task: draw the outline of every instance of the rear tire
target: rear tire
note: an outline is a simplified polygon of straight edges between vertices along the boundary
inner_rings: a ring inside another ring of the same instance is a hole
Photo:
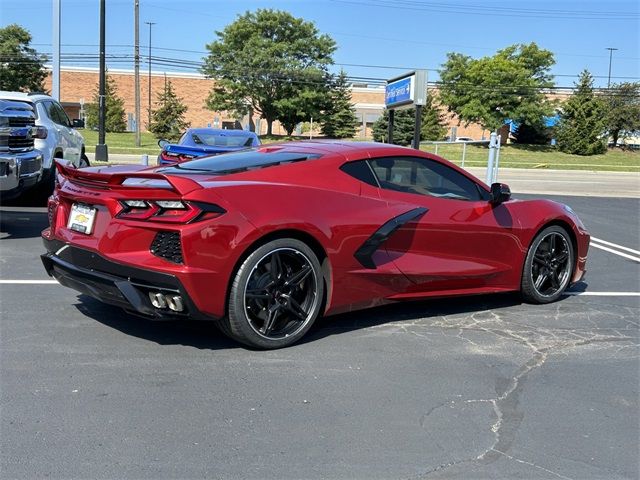
[[[49,169],[44,170],[43,175],[40,181],[29,193],[31,197],[36,204],[41,206],[47,204],[48,199],[53,193],[55,186],[55,180],[56,168],[54,162]]]
[[[265,349],[275,349],[289,346],[301,339],[311,327],[320,313],[324,296],[324,281],[320,264],[316,255],[308,245],[296,239],[286,238],[272,241],[254,250],[241,265],[233,280],[228,301],[228,316],[219,322],[221,331],[239,342],[254,348]]]
[[[524,300],[531,303],[543,304],[555,301],[563,294],[570,283],[572,275],[575,255],[571,239],[567,231],[559,226],[551,226],[544,229],[536,235],[530,247],[526,258],[521,281],[521,290]]]

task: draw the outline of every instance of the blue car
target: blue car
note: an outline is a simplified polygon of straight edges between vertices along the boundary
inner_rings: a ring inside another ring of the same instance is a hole
[[[186,130],[176,145],[169,143],[165,140],[161,140],[157,143],[163,149],[158,157],[158,165],[171,165],[190,160],[194,158],[221,154],[259,146],[261,143],[257,135],[253,132],[242,130],[235,130],[204,128],[194,128]]]

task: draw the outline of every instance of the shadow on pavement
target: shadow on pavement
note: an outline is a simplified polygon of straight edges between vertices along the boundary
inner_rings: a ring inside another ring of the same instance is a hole
[[[125,334],[157,343],[161,345],[183,345],[203,349],[215,350],[220,349],[239,348],[239,344],[225,337],[215,326],[214,322],[198,321],[156,321],[130,314],[117,307],[105,304],[87,295],[78,295],[79,302],[73,305],[83,314],[109,327],[120,331]]]
[[[398,321],[407,321],[458,314],[469,314],[486,310],[510,307],[523,304],[519,293],[502,293],[497,294],[435,299],[397,303],[369,309],[337,315],[319,319],[309,333],[302,339],[301,343],[310,342],[333,335],[356,330],[363,329]]]
[[[333,335],[393,322],[465,313],[470,313],[513,306],[522,304],[519,294],[499,294],[462,298],[400,303],[354,312],[319,319],[307,335],[298,344],[312,342]],[[213,322],[199,321],[155,321],[129,314],[118,307],[107,305],[86,295],[78,295],[79,302],[74,305],[81,313],[107,326],[118,330],[128,335],[155,342],[161,345],[182,345],[211,350],[234,348],[247,348],[228,338],[218,330]]]
[[[48,226],[48,217],[46,208],[18,207],[3,207],[0,211],[0,239],[18,239],[39,237],[42,230]]]

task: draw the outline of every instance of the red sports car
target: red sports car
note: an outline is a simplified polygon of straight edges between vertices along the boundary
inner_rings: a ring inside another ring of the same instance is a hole
[[[300,339],[318,317],[404,300],[513,291],[520,291],[527,302],[546,303],[558,299],[572,282],[580,281],[585,272],[589,235],[575,213],[567,206],[549,200],[512,200],[506,184],[487,185],[442,158],[407,148],[374,143],[310,142],[280,144],[200,159],[168,167],[101,167],[76,169],[66,161],[58,161],[57,187],[49,202],[50,225],[42,234],[48,253],[41,256],[47,272],[63,285],[148,318],[212,319],[229,336],[253,348],[284,348]]]

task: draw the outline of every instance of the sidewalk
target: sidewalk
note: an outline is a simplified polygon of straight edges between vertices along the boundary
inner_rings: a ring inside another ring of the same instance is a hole
[[[632,172],[602,172],[571,170],[528,169],[500,168],[498,175],[498,181],[508,184],[513,193],[522,193],[556,195],[607,197],[632,198],[640,198],[640,173]],[[109,154],[109,163],[118,164],[141,164],[141,155]],[[485,168],[472,167],[467,170],[484,182],[486,172]],[[156,164],[156,156],[149,156],[149,164],[152,166]],[[88,154],[90,161],[94,160],[93,154]]]

